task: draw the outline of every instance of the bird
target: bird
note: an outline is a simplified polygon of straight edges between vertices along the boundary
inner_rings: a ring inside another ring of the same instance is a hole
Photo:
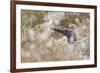
[[[61,33],[68,38],[68,42],[70,42],[77,41],[76,34],[77,33],[73,32],[75,31],[70,28],[52,28],[53,30],[58,32]]]

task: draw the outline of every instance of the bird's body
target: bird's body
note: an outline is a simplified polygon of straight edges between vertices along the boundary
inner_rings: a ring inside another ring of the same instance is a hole
[[[73,41],[76,41],[77,40],[76,35],[76,34],[72,29],[68,28],[64,28],[60,29],[62,28],[56,29],[58,28],[51,28],[54,30],[61,33],[67,37],[68,38],[68,42]],[[72,39],[73,39],[74,40],[72,40]]]

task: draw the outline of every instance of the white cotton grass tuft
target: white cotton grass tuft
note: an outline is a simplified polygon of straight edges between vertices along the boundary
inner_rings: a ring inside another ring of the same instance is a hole
[[[47,32],[39,33],[38,32],[37,38],[38,40],[43,41],[47,41],[50,36],[50,34],[46,31]]]
[[[53,42],[54,41],[50,40],[46,43],[46,47],[48,48],[52,48],[53,46]]]
[[[32,31],[34,30],[30,28],[29,30],[28,28],[28,33],[29,39],[30,41],[34,41],[35,37],[35,31]]]

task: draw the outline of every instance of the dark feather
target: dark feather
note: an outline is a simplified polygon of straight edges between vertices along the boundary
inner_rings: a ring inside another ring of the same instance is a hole
[[[60,29],[52,28],[54,30],[58,32],[63,34],[64,35],[68,38],[68,41],[70,41],[70,37],[73,37],[75,39],[72,41],[77,41],[76,34],[73,30],[69,28],[64,28],[62,29],[58,28]]]

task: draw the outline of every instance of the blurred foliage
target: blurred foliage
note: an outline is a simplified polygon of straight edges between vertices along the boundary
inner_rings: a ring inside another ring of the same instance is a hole
[[[89,14],[87,13],[65,13],[65,17],[60,21],[60,25],[63,26],[68,27],[69,24],[74,24],[79,25],[80,22],[81,24],[83,20],[84,22],[88,17],[89,19]],[[76,21],[76,19],[77,19],[77,20]],[[87,24],[86,23],[86,25],[87,25]]]
[[[90,15],[89,13],[85,13],[69,12],[59,12],[45,11],[27,10],[21,10],[21,59],[22,63],[27,62],[37,62],[52,61],[56,61],[73,60],[80,60],[89,59],[90,55],[89,38],[89,31],[90,19]],[[57,32],[52,30],[52,28],[56,28],[58,27],[71,28],[76,32],[78,41],[71,44],[67,41],[68,39],[68,38],[61,34]]]
[[[43,21],[44,16],[48,13],[43,11],[38,11],[26,10],[22,10],[21,13],[21,19],[22,23],[21,23],[23,27],[24,24],[24,26],[33,28],[36,24],[37,25],[41,24],[44,20]]]

